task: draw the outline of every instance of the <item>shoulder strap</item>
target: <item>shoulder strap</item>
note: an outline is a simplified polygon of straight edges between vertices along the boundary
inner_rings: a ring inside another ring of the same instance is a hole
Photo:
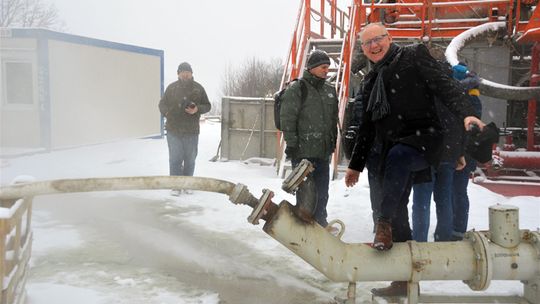
[[[302,78],[300,78],[296,80],[298,80],[300,84],[301,94],[301,102],[303,103],[307,97],[307,87],[305,82],[307,82]]]

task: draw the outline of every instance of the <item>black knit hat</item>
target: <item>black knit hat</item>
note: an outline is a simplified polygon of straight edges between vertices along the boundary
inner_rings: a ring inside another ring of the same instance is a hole
[[[330,65],[331,64],[330,59],[326,52],[325,52],[321,50],[313,50],[309,56],[308,61],[307,59],[306,69],[311,69],[317,67],[321,65],[326,64]]]
[[[190,64],[186,62],[181,63],[178,67],[177,72],[178,73],[179,73],[183,71],[193,72]]]
[[[479,129],[475,129],[466,132],[467,140],[465,150],[471,157],[481,163],[484,163],[492,159],[492,154],[493,144],[497,143],[499,138],[498,127],[492,122],[485,126],[481,132]]]

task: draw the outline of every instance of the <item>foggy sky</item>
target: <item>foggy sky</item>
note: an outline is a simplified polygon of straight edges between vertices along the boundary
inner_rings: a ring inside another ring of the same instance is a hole
[[[55,5],[58,9],[60,18],[65,24],[65,31],[71,34],[164,50],[165,87],[176,78],[176,68],[180,62],[187,61],[192,65],[195,79],[204,86],[212,102],[220,101],[221,80],[227,65],[236,65],[243,62],[245,58],[255,57],[267,60],[271,58],[280,58],[284,61],[287,56],[300,2],[293,0],[156,0],[44,0]]]

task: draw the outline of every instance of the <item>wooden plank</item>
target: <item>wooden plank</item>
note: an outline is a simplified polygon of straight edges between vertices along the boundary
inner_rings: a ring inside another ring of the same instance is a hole
[[[29,242],[25,245],[21,254],[20,261],[17,266],[18,266],[10,280],[7,286],[2,291],[1,303],[12,304],[19,304],[24,298],[24,289],[26,282],[26,277],[32,246],[31,241],[32,237],[32,233],[30,233],[28,238]]]

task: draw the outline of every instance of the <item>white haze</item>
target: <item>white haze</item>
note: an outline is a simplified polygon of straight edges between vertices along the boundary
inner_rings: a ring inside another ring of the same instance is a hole
[[[59,17],[65,22],[68,33],[117,42],[164,50],[165,61],[164,66],[165,86],[176,79],[176,70],[179,63],[187,60],[192,65],[195,79],[201,83],[206,89],[211,101],[218,102],[221,97],[221,80],[227,66],[236,68],[249,58],[254,57],[266,60],[273,58],[285,59],[288,52],[300,1],[280,0],[241,0],[223,1],[201,0],[159,0],[155,1],[141,0],[83,0],[79,1],[65,0],[46,0],[56,6],[59,12]]]

